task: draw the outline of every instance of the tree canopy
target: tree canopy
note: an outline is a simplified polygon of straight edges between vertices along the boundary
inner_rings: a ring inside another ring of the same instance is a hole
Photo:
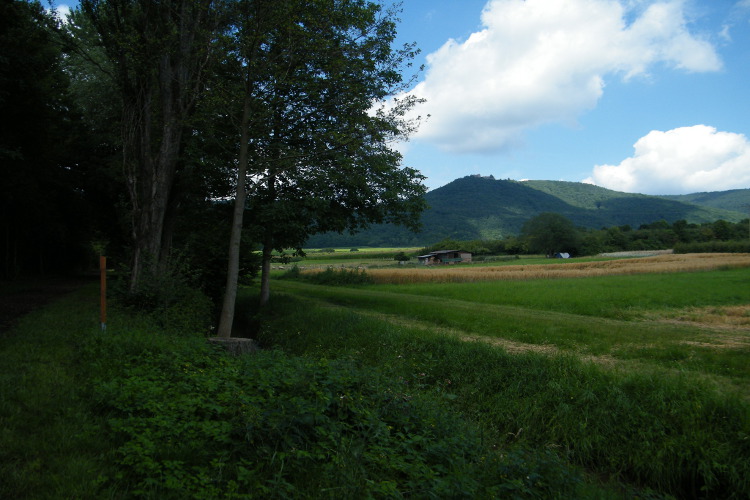
[[[578,233],[575,227],[571,221],[565,217],[559,214],[549,212],[545,212],[531,219],[523,226],[521,235],[527,240],[529,250],[542,253],[549,257],[553,256],[559,252],[565,252],[570,253],[578,246]]]
[[[78,155],[88,154],[76,105],[69,93],[70,79],[64,68],[62,45],[57,36],[58,21],[37,2],[11,1],[0,4],[0,39],[3,49],[0,62],[0,224],[3,243],[0,247],[0,280],[27,273],[65,272],[85,266],[92,233],[92,211],[87,199],[87,180],[81,171]]]
[[[175,262],[212,269],[192,269],[189,278],[216,297],[223,286],[216,286],[218,261],[205,264],[205,255],[223,255],[224,264],[237,260],[236,275],[251,272],[253,250],[303,246],[309,236],[322,231],[353,232],[374,223],[393,222],[416,228],[423,203],[422,175],[403,165],[393,142],[407,137],[415,125],[403,117],[418,100],[386,101],[409,86],[402,73],[417,50],[410,45],[395,49],[396,13],[371,0],[276,0],[84,0],[63,23],[36,2],[15,1],[3,3],[0,35],[7,50],[0,62],[1,159],[4,177],[2,225],[8,243],[2,247],[3,277],[30,267],[47,268],[51,255],[67,248],[83,260],[104,247],[129,264],[129,291],[136,294],[141,282],[174,272]],[[228,201],[236,198],[240,214],[247,217],[230,242],[231,216]],[[242,255],[229,258],[228,249],[242,241]]]
[[[404,89],[399,67],[415,53],[411,46],[395,51],[390,47],[395,37],[394,12],[383,12],[375,2],[328,0],[317,2],[287,2],[249,1],[235,3],[228,35],[222,39],[227,48],[216,72],[221,80],[215,87],[224,93],[224,106],[237,124],[237,191],[226,290],[219,334],[227,335],[232,313],[239,241],[246,205],[249,210],[249,228],[263,247],[262,302],[268,301],[268,275],[272,249],[300,248],[311,234],[324,231],[354,231],[385,219],[415,227],[422,207],[422,177],[413,169],[400,167],[401,156],[389,146],[391,141],[408,136],[411,125],[400,118],[417,101],[405,100],[388,110],[372,108],[393,94]]]

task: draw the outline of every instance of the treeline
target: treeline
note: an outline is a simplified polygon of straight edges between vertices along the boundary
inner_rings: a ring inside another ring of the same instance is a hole
[[[548,253],[547,247],[559,252],[566,252],[574,256],[586,256],[612,252],[673,249],[676,253],[698,253],[703,252],[750,253],[750,221],[746,219],[737,223],[720,220],[711,223],[693,224],[681,219],[671,224],[663,220],[643,225],[635,229],[627,225],[617,226],[595,230],[580,228],[574,228],[571,224],[545,247],[534,245],[539,236],[532,231],[530,225],[525,226],[521,235],[495,240],[464,240],[446,239],[422,249],[421,253],[447,249],[460,249],[471,252],[476,256],[517,255]],[[560,216],[551,222],[559,229],[564,223],[564,217]],[[554,232],[546,226],[539,229],[547,236]]]
[[[27,275],[78,272],[97,263],[96,255],[105,253],[120,269],[126,302],[142,309],[170,302],[182,302],[198,288],[217,304],[224,302],[220,332],[228,332],[237,282],[254,273],[261,274],[262,297],[268,298],[268,269],[274,250],[301,249],[311,235],[323,232],[354,232],[375,223],[394,223],[414,228],[424,207],[422,174],[401,164],[401,155],[389,146],[413,133],[416,123],[403,118],[419,99],[390,99],[410,88],[411,79],[401,74],[418,52],[413,43],[395,47],[398,10],[374,1],[176,0],[83,0],[64,20],[37,1],[11,0],[0,5],[0,139],[0,280]]]

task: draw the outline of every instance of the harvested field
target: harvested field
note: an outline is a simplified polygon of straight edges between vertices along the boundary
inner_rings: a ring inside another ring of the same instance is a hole
[[[692,325],[700,327],[724,330],[743,330],[750,333],[750,305],[691,308],[680,310],[645,315],[645,319],[649,319],[668,323]],[[750,335],[739,343],[746,346],[750,346]],[[734,341],[730,344],[737,345]]]
[[[733,268],[750,267],[750,254],[701,254],[670,254],[649,257],[590,262],[572,262],[531,265],[479,266],[462,265],[401,269],[368,269],[367,273],[375,282],[393,284],[431,282],[471,282],[480,281],[546,279],[653,273],[689,272]]]

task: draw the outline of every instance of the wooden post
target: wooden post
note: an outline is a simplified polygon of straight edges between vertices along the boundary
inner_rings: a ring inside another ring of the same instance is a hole
[[[106,256],[100,256],[100,320],[102,332],[106,330],[106,262]]]

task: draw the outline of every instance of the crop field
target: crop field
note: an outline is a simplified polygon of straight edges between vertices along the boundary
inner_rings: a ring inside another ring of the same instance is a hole
[[[261,341],[313,357],[355,359],[399,375],[422,389],[448,395],[450,406],[484,426],[500,447],[517,445],[558,450],[565,458],[599,476],[679,497],[745,498],[750,490],[750,255],[695,254],[584,262],[551,260],[548,265],[460,266],[408,269],[367,269],[375,284],[351,286],[321,286],[301,280],[274,280],[272,287],[279,298],[260,336]]]
[[[750,267],[750,254],[673,254],[633,259],[621,259],[597,261],[555,261],[543,264],[502,265],[496,266],[474,265],[426,266],[405,268],[371,269],[367,272],[376,283],[402,284],[428,282],[464,282],[506,280],[525,280],[563,278],[573,278],[630,274],[687,272],[739,267]],[[319,268],[306,272],[320,272]]]

